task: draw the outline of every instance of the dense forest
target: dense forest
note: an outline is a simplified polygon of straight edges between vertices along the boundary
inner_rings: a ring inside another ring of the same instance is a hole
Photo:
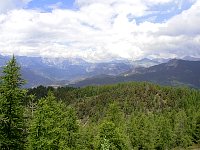
[[[150,150],[155,149],[159,150],[180,149],[186,149],[192,146],[198,147],[200,143],[200,91],[195,89],[190,89],[186,87],[169,87],[156,85],[151,83],[141,82],[119,83],[121,84],[98,86],[89,86],[84,88],[62,87],[57,88],[40,86],[32,89],[25,89],[21,88],[25,83],[20,74],[20,68],[17,64],[16,59],[13,57],[3,69],[3,73],[0,79],[0,149],[5,150],[21,150],[25,149],[30,150],[120,150],[136,150],[143,149]]]

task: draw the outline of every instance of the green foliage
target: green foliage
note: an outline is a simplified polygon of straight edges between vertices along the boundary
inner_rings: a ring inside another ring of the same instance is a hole
[[[91,86],[84,88],[74,88],[64,87],[53,91],[57,98],[62,100],[68,105],[76,109],[80,125],[80,129],[78,141],[78,149],[116,149],[117,141],[119,142],[118,148],[131,149],[172,149],[176,147],[181,148],[187,147],[195,143],[199,143],[200,135],[199,119],[200,101],[200,91],[186,88],[182,88],[162,87],[157,85],[143,82],[145,83],[126,83],[113,85],[99,86]]]
[[[194,138],[196,143],[200,144],[200,113],[199,116],[197,118],[195,126],[194,134]]]
[[[123,134],[122,136],[119,130],[119,128],[117,128],[113,122],[106,121],[104,122],[100,125],[99,137],[100,139],[99,138],[100,143],[98,147],[98,149],[107,149],[109,148],[111,150],[123,150],[127,149],[127,147],[124,140],[123,139]]]
[[[176,141],[175,136],[175,134],[173,130],[172,118],[168,116],[172,113],[168,112],[168,113],[164,115],[160,115],[157,117],[156,118],[156,125],[157,135],[157,139],[156,148],[159,149],[164,149],[162,150],[168,149],[172,149],[174,147],[175,139]]]
[[[95,125],[89,124],[91,125],[87,126],[84,125],[80,128],[79,133],[79,137],[77,139],[77,144],[78,142],[76,149],[79,150],[93,150],[95,146],[95,142],[94,140],[96,135],[96,131],[97,129]]]
[[[52,87],[45,87],[41,85],[39,86],[38,87],[29,89],[28,94],[31,95],[35,95],[35,100],[38,100],[47,96],[49,90],[50,91],[54,91],[54,88]]]
[[[109,150],[110,149],[110,145],[109,140],[105,139],[107,138],[105,137],[102,142],[101,146],[101,150]]]
[[[123,114],[121,110],[120,109],[119,105],[116,103],[111,103],[108,107],[108,109],[106,115],[106,119],[112,122],[117,126],[119,127],[123,125],[124,121],[123,118]]]
[[[185,148],[192,144],[192,139],[191,135],[188,134],[188,129],[189,131],[188,125],[189,123],[187,119],[187,115],[186,115],[185,111],[181,110],[182,111],[177,112],[174,117],[174,129],[175,137],[173,137],[177,140],[175,141],[176,146],[185,147]]]
[[[57,102],[55,98],[52,93],[49,93],[47,97],[40,100],[39,101],[38,105],[33,118],[30,125],[30,131],[28,139],[28,146],[27,146],[29,150],[34,149],[75,149],[76,145],[76,141],[78,133],[78,125],[76,121],[77,120],[76,116],[75,111],[71,108],[66,109],[66,106],[61,102]]]
[[[24,111],[24,107],[22,106],[22,102],[25,98],[26,94],[26,90],[21,89],[20,87],[24,84],[24,80],[21,77],[20,71],[20,67],[17,65],[15,57],[13,56],[12,58],[3,69],[3,76],[1,77],[0,92],[0,149],[23,149],[25,140],[25,130],[24,115],[23,117]]]
[[[155,120],[154,115],[134,114],[131,118],[131,122],[129,128],[129,130],[130,140],[133,148],[144,149],[154,149],[156,146],[157,141],[156,140],[158,136],[158,134],[155,123],[154,118]]]

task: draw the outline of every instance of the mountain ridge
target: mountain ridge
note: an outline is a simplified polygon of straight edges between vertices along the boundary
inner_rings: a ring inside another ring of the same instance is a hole
[[[181,70],[189,70],[190,72],[190,67],[186,68],[182,67],[177,73],[174,69],[177,65],[178,59],[172,59],[172,60],[161,58],[154,59],[144,58],[140,60],[113,60],[109,62],[94,63],[88,62],[80,58],[50,58],[36,57],[20,56],[16,56],[17,61],[21,68],[22,75],[27,82],[26,87],[35,87],[40,85],[49,86],[53,85],[57,86],[72,85],[76,85],[85,82],[83,85],[91,85],[87,83],[93,82],[98,85],[101,84],[106,84],[120,82],[135,81],[150,81],[158,83],[164,84],[165,80],[167,85],[171,85],[173,81],[169,81],[168,77],[162,78],[158,72],[165,72],[161,74],[167,74],[166,70],[173,71],[174,75],[169,76],[170,80],[174,78],[174,84],[180,80],[175,78],[180,71],[183,75],[186,73]],[[0,67],[5,65],[8,60],[9,62],[10,56],[6,56],[0,55]],[[185,59],[194,60],[198,61],[200,59],[188,56],[183,58]],[[194,79],[187,79],[187,83],[191,83],[188,81]],[[186,75],[191,76],[188,71]],[[192,75],[192,78],[197,78],[196,76]],[[192,71],[197,74],[199,72]],[[184,77],[185,80],[188,77]],[[192,80],[192,85],[194,84]],[[181,81],[180,83],[182,83],[182,78]]]
[[[173,59],[169,61],[170,62],[160,64],[147,68],[142,68],[140,71],[138,68],[138,71],[125,74],[118,76],[113,77],[113,76],[97,78],[88,79],[78,82],[74,84],[71,84],[71,86],[82,87],[82,86],[95,85],[110,84],[123,82],[138,81],[146,81],[155,83],[163,85],[177,86],[181,86],[182,85],[196,88],[200,88],[200,69],[199,71],[200,65],[200,61],[190,61],[177,59]]]

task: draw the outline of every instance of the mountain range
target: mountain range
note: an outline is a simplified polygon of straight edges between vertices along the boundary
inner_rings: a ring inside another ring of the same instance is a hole
[[[28,88],[35,87],[40,85],[49,86],[60,86],[69,85],[78,86],[97,85],[133,81],[149,81],[161,84],[172,85],[178,85],[182,84],[187,85],[194,87],[200,87],[198,77],[199,79],[199,75],[198,68],[200,68],[199,61],[200,59],[187,56],[185,61],[176,59],[172,60],[166,59],[152,59],[144,58],[140,60],[113,60],[109,62],[89,62],[80,58],[48,58],[38,57],[20,56],[16,56],[17,61],[21,68],[21,72],[23,77],[28,83],[24,86]],[[6,63],[10,58],[10,56],[6,56],[0,55],[0,70]],[[189,61],[191,60],[197,60],[195,61]]]
[[[80,58],[50,58],[34,57],[20,56],[16,56],[17,61],[18,63],[21,67],[21,71],[23,78],[28,81],[27,82],[26,87],[34,87],[40,85],[48,86],[51,85],[51,86],[58,85],[65,85],[72,81],[83,80],[83,79],[95,76],[102,74],[113,75],[113,76],[118,75],[131,69],[132,69],[132,64],[129,62],[125,60],[116,60],[109,62],[104,62],[96,63],[88,62]],[[4,56],[0,55],[0,68],[5,65],[8,60],[9,62],[10,56]]]
[[[110,84],[123,82],[138,81],[145,81],[152,82],[157,84],[175,86],[187,86],[195,88],[200,88],[200,61],[191,61],[185,60],[173,59],[165,63],[164,63],[153,66],[147,68],[141,67],[130,71],[125,73],[118,76],[113,76],[105,75],[86,79],[82,81],[77,82],[70,86],[83,87],[81,86],[95,85]]]

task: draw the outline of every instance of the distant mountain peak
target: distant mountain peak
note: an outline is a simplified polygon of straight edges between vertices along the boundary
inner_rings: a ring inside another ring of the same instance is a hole
[[[165,64],[167,65],[165,66],[172,67],[176,68],[181,60],[177,59],[173,59],[171,60]]]
[[[84,86],[92,85],[109,84],[122,82],[139,81],[146,81],[153,82],[158,84],[176,86],[188,86],[196,88],[200,88],[200,69],[199,71],[200,65],[200,61],[190,61],[177,59],[173,59],[165,63],[160,64],[147,68],[143,68],[139,69],[134,73],[130,72],[132,73],[123,74],[120,76],[113,76],[101,78],[98,77],[94,78],[86,79],[82,81],[76,83],[73,85],[79,87]]]

